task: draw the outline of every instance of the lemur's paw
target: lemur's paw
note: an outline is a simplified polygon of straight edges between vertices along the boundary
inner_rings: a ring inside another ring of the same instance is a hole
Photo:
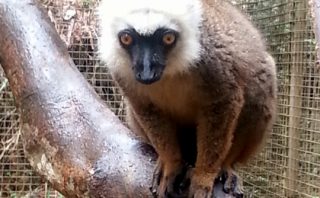
[[[191,185],[189,191],[189,198],[212,198],[214,197],[213,186],[214,179],[216,174],[206,173],[201,172],[201,169],[200,171],[194,170],[191,177]]]
[[[187,197],[187,193],[190,182],[190,178],[186,178],[189,167],[180,162],[174,163],[168,164],[170,163],[163,163],[158,159],[156,167],[153,176],[151,191],[154,196],[154,197],[165,198],[183,198]]]
[[[242,198],[244,197],[243,192],[242,179],[238,176],[236,172],[232,170],[228,170],[230,171],[223,171],[221,175],[223,183],[224,183],[223,187],[223,191],[228,194],[233,196],[237,198]]]

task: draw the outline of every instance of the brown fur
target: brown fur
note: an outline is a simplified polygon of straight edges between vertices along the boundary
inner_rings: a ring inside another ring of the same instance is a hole
[[[158,169],[162,174],[159,190],[160,196],[164,196],[165,191],[173,191],[174,179],[186,162],[196,165],[192,171],[190,192],[188,196],[203,197],[210,196],[213,179],[219,172],[221,168],[229,169],[239,163],[244,163],[258,150],[271,126],[275,115],[276,87],[275,66],[273,60],[267,52],[261,37],[258,32],[240,12],[224,1],[216,0],[203,0],[204,10],[204,22],[201,27],[202,31],[201,43],[204,50],[200,61],[187,72],[163,77],[160,81],[150,85],[143,85],[136,82],[132,76],[124,75],[119,72],[113,74],[127,99],[129,123],[133,131],[140,134],[145,140],[154,146],[159,155]],[[196,138],[193,143],[197,148],[196,162],[189,162],[183,156],[185,151],[181,148],[181,141],[184,141],[183,134],[187,127],[195,128]]]

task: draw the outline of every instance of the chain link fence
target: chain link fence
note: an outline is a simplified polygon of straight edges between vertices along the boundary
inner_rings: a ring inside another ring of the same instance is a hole
[[[265,36],[270,51],[273,55],[277,63],[278,77],[278,116],[271,135],[264,150],[244,168],[241,171],[244,181],[246,193],[246,197],[268,198],[279,197],[287,197],[292,198],[299,197],[320,198],[320,72],[320,68],[315,68],[315,40],[313,32],[309,6],[307,0],[233,0],[240,8],[244,10]],[[48,13],[58,32],[67,45],[71,56],[80,71],[114,112],[123,120],[125,113],[123,99],[107,71],[100,62],[97,55],[97,19],[95,13],[95,8],[99,2],[95,0],[42,0],[44,6],[48,9]],[[7,81],[0,66],[0,197],[38,197],[55,198],[63,196],[51,189],[49,184],[32,171],[27,161],[24,157],[22,145],[19,140],[20,135],[19,126],[19,116],[14,105],[14,100]]]

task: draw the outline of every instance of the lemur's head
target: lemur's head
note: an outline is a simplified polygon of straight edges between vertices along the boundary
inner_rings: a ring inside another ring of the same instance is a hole
[[[174,74],[187,71],[200,56],[200,26],[202,17],[201,0],[103,0],[99,8],[99,16],[101,32],[101,36],[99,40],[99,45],[101,58],[106,62],[111,72],[116,72],[122,75],[128,75],[133,77],[138,81],[144,84],[150,84],[160,80],[163,75],[174,75]]]

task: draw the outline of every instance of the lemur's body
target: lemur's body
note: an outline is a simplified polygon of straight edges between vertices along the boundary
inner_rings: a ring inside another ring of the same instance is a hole
[[[180,0],[172,1],[121,0],[117,4],[115,0],[105,0],[100,9],[102,35],[100,39],[100,49],[102,58],[106,61],[110,71],[125,96],[128,109],[128,122],[131,129],[142,137],[155,148],[159,155],[157,171],[159,180],[155,184],[158,195],[162,197],[177,195],[177,175],[181,173],[187,163],[196,166],[189,170],[191,182],[189,197],[207,197],[211,195],[213,181],[221,169],[230,170],[235,164],[245,162],[255,153],[262,143],[266,133],[270,128],[274,117],[276,94],[275,96],[276,85],[275,64],[266,50],[261,37],[258,32],[242,14],[228,3],[222,0]],[[118,12],[122,5],[123,9]]]

